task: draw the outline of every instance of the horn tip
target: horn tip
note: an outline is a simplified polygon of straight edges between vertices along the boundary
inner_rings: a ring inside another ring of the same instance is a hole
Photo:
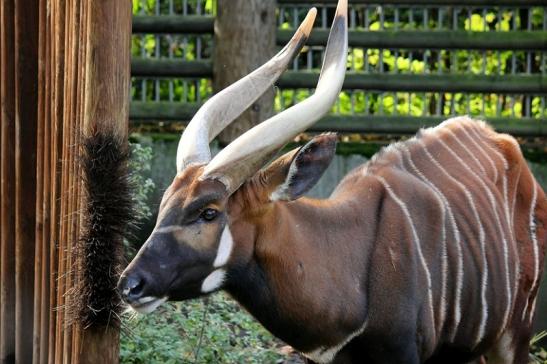
[[[308,12],[305,19],[303,21],[300,29],[305,35],[307,37],[309,36],[312,30],[315,20],[317,13],[317,9],[313,6]]]
[[[342,16],[346,17],[347,16],[348,6],[348,0],[339,0],[336,12],[336,16]]]

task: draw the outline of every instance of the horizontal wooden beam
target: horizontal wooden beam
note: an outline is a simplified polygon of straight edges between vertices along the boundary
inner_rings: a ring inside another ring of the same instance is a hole
[[[398,115],[355,115],[351,116],[341,115],[327,115],[307,130],[317,132],[366,133],[391,134],[414,134],[421,128],[437,125],[449,117],[437,116],[428,116],[418,117]],[[188,122],[202,105],[167,102],[132,102],[130,109],[130,120],[133,125],[162,121],[171,122],[175,121],[182,122]],[[547,120],[525,118],[487,117],[482,119],[486,119],[497,131],[509,133],[516,136],[547,136]]]
[[[387,5],[401,5],[420,6],[425,5],[448,6],[474,6],[478,7],[495,6],[523,7],[538,6],[543,6],[545,1],[539,0],[377,0],[373,1],[365,0],[351,0],[351,4],[365,4],[370,6]],[[283,5],[296,5],[300,6],[310,4],[321,5],[325,4],[335,6],[338,0],[278,0],[278,4]]]
[[[344,89],[356,89],[382,91],[441,92],[511,93],[543,94],[547,92],[547,76],[537,75],[501,75],[491,76],[462,74],[464,75],[450,74],[443,75],[433,74],[376,74],[348,73],[344,83]],[[211,62],[203,60],[197,61],[189,61],[174,59],[154,59],[132,58],[132,77],[183,77],[192,78],[203,77],[210,78],[213,74]],[[319,76],[318,72],[294,71],[288,71],[279,79],[278,86],[282,88],[315,88]]]
[[[500,75],[492,76],[459,74],[445,74],[441,75],[433,74],[377,74],[347,73],[343,87],[345,89],[356,89],[382,91],[421,92],[468,92],[472,93],[543,94],[547,94],[547,76],[539,75]],[[299,89],[315,88],[319,77],[318,72],[307,72],[287,71],[280,79],[277,84],[280,88]]]
[[[488,32],[442,31],[395,31],[391,30],[377,31],[370,31],[354,30],[349,32],[349,44],[354,47],[408,49],[483,49],[538,50],[547,49],[547,31]],[[211,35],[214,31],[214,17],[190,15],[191,16],[161,15],[155,16],[135,15],[133,19],[133,33],[175,34],[179,33],[198,34],[207,33]],[[328,29],[314,29],[307,43],[311,45],[325,45],[328,38]],[[285,45],[293,35],[293,30],[277,30],[277,41],[279,45]]]
[[[420,128],[436,126],[449,117],[440,116],[425,116],[421,117],[403,116],[363,115],[350,116],[338,115],[328,115],[308,129],[309,131],[318,132],[334,131],[344,133],[367,133],[390,134],[415,134]],[[479,119],[485,120],[498,131],[508,133],[515,136],[547,136],[547,121],[538,119],[528,118],[484,117],[479,117]]]
[[[349,32],[349,46],[354,47],[397,49],[464,49],[487,50],[547,50],[547,31],[494,32],[438,31],[397,31],[393,30],[373,31],[354,30]],[[307,43],[309,45],[326,45],[329,31],[325,29],[314,29]],[[292,36],[293,30],[277,30],[277,45],[285,45]]]
[[[130,120],[143,122],[144,121],[189,121],[195,114],[201,105],[196,103],[168,102],[146,102],[132,101],[130,104]]]
[[[194,61],[189,61],[177,59],[151,59],[134,57],[131,61],[131,72],[132,76],[141,77],[170,77],[207,78],[212,77],[213,72],[212,63],[206,60]]]
[[[214,17],[209,16],[193,15],[179,16],[181,15],[159,15],[155,16],[141,15],[135,15],[133,18],[133,33],[154,33],[156,34],[169,33],[212,34],[214,31]]]

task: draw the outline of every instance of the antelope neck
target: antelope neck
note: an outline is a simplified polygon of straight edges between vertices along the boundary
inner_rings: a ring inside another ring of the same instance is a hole
[[[366,267],[370,249],[375,235],[373,231],[365,231],[376,224],[355,224],[355,220],[340,221],[340,217],[349,212],[363,216],[366,207],[357,205],[348,200],[342,201],[301,199],[293,202],[275,202],[266,214],[254,221],[252,229],[237,229],[236,222],[230,225],[236,248],[251,252],[245,257],[235,255],[228,266],[225,289],[272,333],[299,350],[306,352],[316,349],[318,345],[329,347],[343,340],[345,334],[357,329],[365,321],[367,307],[366,296]],[[326,312],[337,313],[326,320],[316,320]],[[349,304],[332,297],[353,296]],[[352,253],[356,248],[365,253],[357,260]],[[237,246],[244,241],[255,245],[251,248]],[[350,236],[364,236],[363,241],[351,241]],[[253,231],[253,237],[237,235],[243,231],[247,234],[249,230]],[[356,230],[362,230],[361,234],[356,234]],[[324,297],[318,300],[317,296]]]

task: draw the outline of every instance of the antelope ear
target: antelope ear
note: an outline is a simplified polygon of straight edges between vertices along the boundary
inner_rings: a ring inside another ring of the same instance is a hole
[[[265,172],[268,180],[269,190],[272,191],[269,196],[271,201],[283,200],[284,201],[291,201],[300,197],[315,185],[330,164],[335,154],[337,137],[336,134],[324,134],[314,138],[305,145],[299,149],[289,152],[272,163]]]

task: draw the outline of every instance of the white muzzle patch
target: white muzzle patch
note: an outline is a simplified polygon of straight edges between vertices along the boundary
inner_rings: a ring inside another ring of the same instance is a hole
[[[141,314],[147,314],[152,312],[158,308],[162,304],[167,301],[167,297],[158,298],[156,297],[149,296],[147,297],[142,297],[136,302],[130,305],[130,308],[137,312]]]
[[[226,275],[226,271],[223,269],[217,269],[208,275],[202,284],[201,289],[202,293],[209,293],[214,291],[220,288],[224,282]]]

